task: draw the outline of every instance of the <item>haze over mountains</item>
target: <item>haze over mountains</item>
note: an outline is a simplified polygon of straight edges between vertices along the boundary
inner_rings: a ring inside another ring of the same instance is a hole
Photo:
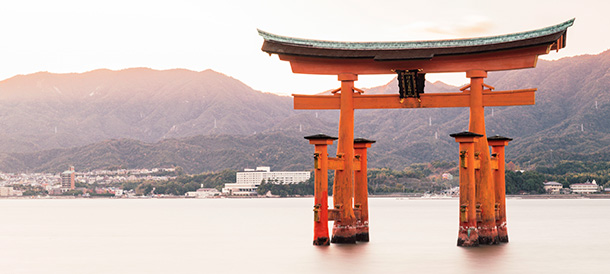
[[[267,129],[289,115],[291,102],[290,98],[255,91],[237,80],[210,70],[199,72],[184,70],[157,71],[144,68],[135,68],[118,71],[98,70],[80,74],[53,74],[44,72],[11,78],[0,82],[0,108],[3,112],[0,118],[0,126],[5,129],[1,133],[0,150],[7,152],[29,152],[53,148],[65,148],[79,146],[114,138],[127,138],[150,142],[154,142],[167,138],[191,136],[202,134],[234,134],[243,135]],[[254,118],[244,120],[244,116]]]
[[[184,70],[158,71],[142,68],[118,71],[100,70],[79,74],[53,74],[44,72],[14,77],[0,82],[0,152],[0,171],[59,171],[71,164],[82,170],[118,166],[133,168],[177,165],[192,173],[230,168],[239,169],[269,164],[274,170],[310,169],[312,149],[302,137],[320,132],[336,136],[339,111],[292,111],[292,99],[254,90],[237,80],[210,70],[199,72]],[[486,108],[487,132],[515,138],[507,149],[507,158],[525,165],[548,164],[564,159],[595,160],[610,160],[610,50],[598,55],[579,56],[553,61],[540,60],[536,69],[490,73],[487,83],[501,90],[538,87],[536,106]],[[405,109],[357,110],[355,136],[378,140],[370,150],[370,166],[402,169],[406,164],[439,160],[456,161],[457,145],[447,134],[467,130],[468,109]],[[457,92],[458,88],[439,83],[427,83],[426,92]],[[397,83],[393,81],[386,85],[366,91],[370,93],[397,93]]]

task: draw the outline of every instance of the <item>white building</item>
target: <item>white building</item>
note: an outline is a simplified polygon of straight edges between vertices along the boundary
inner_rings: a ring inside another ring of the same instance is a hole
[[[222,190],[222,195],[237,196],[256,196],[257,194],[256,190],[263,181],[272,183],[285,184],[294,184],[306,181],[310,178],[310,172],[306,171],[287,171],[271,172],[269,167],[258,167],[255,169],[244,169],[244,172],[236,172],[236,183],[227,183]]]
[[[570,188],[573,193],[594,193],[599,192],[600,188],[597,184],[595,180],[594,179],[592,183],[587,180],[587,182],[580,184],[574,184],[570,185]]]
[[[555,182],[546,182],[542,184],[544,184],[544,188],[547,193],[554,194],[559,194],[563,186],[561,183]]]
[[[449,180],[453,180],[454,176],[452,174],[448,173],[443,173],[442,175],[442,179]]]
[[[118,189],[114,189],[115,198],[116,197],[120,197],[124,195],[125,195],[125,191],[123,189],[117,188]]]
[[[257,194],[256,190],[260,184],[248,184],[230,183],[226,183],[224,188],[222,189],[222,193],[223,195],[232,196],[256,196]]]
[[[203,188],[203,183],[201,187],[195,191],[191,191],[186,193],[187,198],[188,197],[201,198],[208,198],[218,196],[220,196],[220,192],[217,189],[213,188]]]
[[[0,187],[0,196],[4,197],[13,196],[22,196],[23,192],[20,190],[16,190],[12,187],[8,187],[4,186],[2,187]]]
[[[310,178],[310,172],[306,171],[287,171],[271,172],[269,167],[258,167],[255,169],[245,169],[244,172],[237,172],[236,177],[236,184],[248,184],[259,185],[264,179],[266,183],[267,182],[276,182],[284,184],[291,184],[300,183],[306,181]]]

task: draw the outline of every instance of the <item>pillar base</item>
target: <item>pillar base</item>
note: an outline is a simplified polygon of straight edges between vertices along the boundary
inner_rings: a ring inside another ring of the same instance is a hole
[[[474,247],[479,246],[479,238],[477,229],[473,227],[468,228],[466,227],[460,227],[460,230],[458,236],[457,246],[466,247]]]
[[[352,226],[344,226],[338,225],[340,226],[334,226],[333,229],[333,235],[331,241],[331,243],[349,244],[355,244],[356,242],[356,227]]]
[[[498,232],[495,226],[496,225],[492,226],[482,226],[478,228],[479,240],[479,244],[484,245],[490,245],[499,244]]]
[[[360,233],[356,234],[356,241],[363,242],[369,242],[369,233],[367,232],[363,232],[365,233]]]
[[[509,242],[506,225],[505,223],[501,225],[500,225],[497,227],[499,242],[505,243]]]
[[[356,229],[356,234],[355,236],[357,241],[364,242],[369,242],[369,230],[368,223],[365,222],[364,224],[360,223],[357,224]]]
[[[315,239],[314,238],[313,245],[323,246],[328,245],[330,245],[330,242],[328,237],[320,237]]]

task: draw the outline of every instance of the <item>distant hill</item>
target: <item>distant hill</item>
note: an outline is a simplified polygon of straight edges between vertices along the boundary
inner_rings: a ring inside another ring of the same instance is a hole
[[[610,100],[610,50],[597,55],[588,55],[566,58],[555,61],[541,61],[536,69],[492,74],[489,81],[500,88],[511,89],[520,86],[529,86],[538,87],[536,105],[525,107],[520,111],[516,107],[503,109],[497,112],[500,119],[493,121],[494,129],[518,137],[511,146],[516,153],[511,155],[514,160],[527,164],[548,164],[562,160],[610,160]]]
[[[44,72],[28,75],[17,76],[0,82],[0,135],[0,152],[28,152],[56,148],[66,148],[85,145],[113,138],[127,138],[150,142],[156,142],[165,138],[215,134],[246,135],[262,131],[278,123],[291,114],[291,99],[254,90],[237,80],[211,70],[196,72],[185,70],[158,71],[144,68],[136,68],[119,71],[97,70],[80,74],[55,74]]]
[[[180,166],[190,173],[200,173],[206,171],[214,171],[228,169],[240,170],[245,167],[266,166],[271,166],[275,168],[293,170],[308,170],[312,153],[308,144],[303,138],[292,137],[279,133],[274,134],[257,134],[248,136],[214,135],[162,140],[156,143],[150,143],[129,139],[114,139],[75,148],[49,150],[40,152],[4,154],[0,159],[0,165],[3,171],[52,172],[58,172],[66,169],[70,165],[74,165],[80,170],[106,169],[119,167],[127,168],[164,167]]]
[[[0,146],[6,153],[0,155],[0,171],[58,171],[70,164],[80,165],[80,169],[104,168],[109,166],[140,167],[179,165],[192,172],[271,165],[274,170],[310,169],[312,148],[301,137],[320,132],[336,136],[339,111],[293,111],[291,98],[255,91],[234,79],[212,71],[196,72],[182,70],[156,71],[148,69],[131,69],[122,71],[100,70],[82,74],[58,74],[41,73],[16,77],[0,82],[0,104],[2,108]],[[540,60],[536,69],[502,72],[491,72],[486,82],[498,90],[538,88],[536,106],[521,106],[486,108],[487,135],[498,134],[514,138],[507,149],[507,158],[522,165],[548,165],[561,160],[610,160],[610,50],[597,55],[586,55],[551,61]],[[448,134],[468,129],[468,110],[460,108],[446,109],[415,109],[357,110],[355,117],[355,136],[378,140],[370,150],[370,167],[388,167],[400,169],[411,163],[439,160],[456,161],[457,145]],[[397,93],[397,83],[393,81],[386,85],[366,90],[368,94]],[[458,87],[427,82],[425,92],[441,92],[458,91]]]

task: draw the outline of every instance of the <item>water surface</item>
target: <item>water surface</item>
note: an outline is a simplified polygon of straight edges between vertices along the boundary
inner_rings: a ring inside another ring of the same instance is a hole
[[[313,234],[313,200],[309,198],[285,199],[77,199],[43,200],[11,199],[0,200],[0,265],[3,273],[312,273],[608,273],[610,267],[610,200],[529,200],[511,199],[507,200],[509,243],[475,248],[456,247],[458,223],[458,200],[414,200],[390,198],[370,198],[370,242],[351,245],[312,246]]]

